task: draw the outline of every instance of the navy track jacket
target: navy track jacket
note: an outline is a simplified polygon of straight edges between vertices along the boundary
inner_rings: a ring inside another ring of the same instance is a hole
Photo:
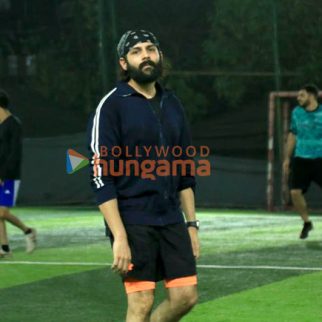
[[[121,82],[101,100],[89,123],[88,132],[91,166],[91,184],[96,195],[97,203],[99,205],[117,197],[121,218],[125,224],[152,225],[165,225],[174,223],[183,222],[183,216],[180,208],[179,191],[190,187],[194,189],[195,185],[195,179],[191,172],[191,167],[184,176],[179,172],[175,175],[160,176],[156,175],[154,180],[137,175],[132,171],[131,175],[119,175],[104,172],[104,161],[110,165],[112,160],[116,170],[124,170],[118,161],[137,160],[141,163],[147,160],[157,161],[162,159],[170,161],[175,159],[172,153],[161,155],[155,152],[155,148],[181,146],[184,152],[178,159],[190,159],[185,153],[185,147],[191,145],[191,139],[183,107],[177,98],[172,92],[165,90],[157,83],[157,89],[160,94],[160,113],[155,113],[149,100],[135,90],[125,82]],[[138,149],[142,152],[143,146],[151,148],[151,153],[137,153]],[[118,147],[115,153],[111,153],[113,147]],[[94,171],[94,160],[96,160],[96,171]]]

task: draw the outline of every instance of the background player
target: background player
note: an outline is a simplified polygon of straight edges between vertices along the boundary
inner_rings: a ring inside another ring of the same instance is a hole
[[[304,239],[308,237],[309,232],[313,229],[313,225],[309,218],[307,203],[305,199],[304,195],[312,181],[316,182],[322,188],[322,107],[318,102],[318,88],[314,85],[305,85],[300,90],[297,98],[299,105],[292,111],[290,132],[287,139],[286,153],[286,157],[283,164],[284,170],[288,174],[291,158],[294,152],[294,158],[292,164],[291,187],[290,191],[293,204],[295,208],[299,213],[304,222],[302,230],[299,238]]]
[[[0,241],[1,245],[0,250],[0,256],[3,257],[10,254],[10,250],[6,228],[6,221],[9,222],[24,232],[26,240],[26,252],[32,252],[36,245],[36,234],[35,230],[27,226],[18,218],[10,213],[10,208],[14,206],[17,198],[20,182],[22,151],[22,134],[20,121],[9,111],[9,99],[7,93],[0,89]]]

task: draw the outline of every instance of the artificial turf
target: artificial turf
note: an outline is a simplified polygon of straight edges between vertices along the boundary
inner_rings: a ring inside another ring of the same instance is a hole
[[[295,322],[300,321],[315,322],[322,321],[321,313],[322,301],[322,273],[316,272],[312,269],[322,269],[322,217],[313,217],[315,228],[307,241],[298,240],[298,234],[302,224],[296,215],[258,212],[206,210],[198,213],[202,226],[200,233],[202,248],[202,255],[199,261],[199,303],[183,321],[206,322],[232,321],[254,321]],[[38,249],[32,254],[25,254],[23,236],[16,228],[7,226],[14,257],[0,260],[0,322],[18,321],[30,322],[57,321],[68,322],[77,321],[102,322],[123,321],[126,307],[126,298],[118,276],[112,273],[108,265],[113,260],[109,242],[105,239],[102,218],[97,209],[85,208],[16,208],[16,214],[38,231]],[[156,302],[160,303],[165,294],[161,283],[156,294]]]

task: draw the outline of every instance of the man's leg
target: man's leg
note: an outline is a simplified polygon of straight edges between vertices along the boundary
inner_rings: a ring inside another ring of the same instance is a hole
[[[128,304],[126,322],[149,322],[154,299],[154,290],[148,290],[144,291],[139,291],[127,294]]]
[[[2,219],[0,219],[0,241],[1,245],[8,245],[8,239],[6,230],[5,221]]]
[[[26,226],[19,218],[10,213],[9,208],[5,207],[0,207],[0,219],[10,222],[10,223],[18,228],[24,232],[26,240],[26,250],[27,252],[31,252],[35,249],[36,245],[36,232],[35,230],[31,228]]]
[[[30,229],[30,228],[25,225],[19,218],[10,213],[8,208],[6,207],[1,207],[0,210],[0,218],[1,218],[9,222],[21,230],[25,233]]]
[[[18,180],[5,180],[2,185],[1,187],[0,202],[0,218],[9,222],[21,230],[25,233],[31,228],[26,227],[24,224],[20,219],[10,213],[9,208],[14,206],[15,204],[19,189],[20,181]],[[3,192],[6,191],[6,193]]]
[[[5,222],[3,219],[0,219],[0,258],[5,257],[5,256],[10,254],[10,249],[9,247],[7,234]]]
[[[188,313],[197,302],[198,297],[197,286],[197,281],[196,262],[193,253],[191,240],[185,223],[172,224],[159,229],[161,234],[160,243],[161,256],[165,274],[165,286],[167,289],[168,296],[156,309],[152,314],[151,318],[151,322],[172,322],[179,321],[184,315]]]
[[[191,286],[187,286],[168,288],[168,298],[161,303],[152,314],[150,322],[175,322],[180,321],[180,319],[190,311],[197,302],[198,298],[197,288],[196,284]]]
[[[307,238],[308,236],[309,231],[313,229],[313,226],[309,218],[308,210],[307,208],[307,204],[302,191],[301,189],[293,189],[290,191],[292,200],[295,210],[299,213],[301,217],[304,222],[303,228],[300,235],[300,238],[303,239]]]
[[[8,237],[6,229],[5,218],[5,213],[7,208],[3,207],[0,207],[0,241],[1,245],[0,245],[3,250],[9,252],[8,245]],[[6,249],[3,249],[4,248]]]
[[[154,299],[154,292],[156,285],[156,270],[158,246],[155,229],[154,227],[141,225],[125,225],[125,227],[129,244],[131,250],[132,264],[130,264],[127,276],[123,277],[123,282],[127,296],[128,304],[126,322],[149,322]],[[136,263],[140,263],[137,267]]]
[[[292,201],[296,211],[299,213],[304,222],[309,222],[309,217],[306,200],[305,199],[303,193],[301,189],[293,189],[290,191],[291,195]]]
[[[295,157],[293,161],[292,170],[291,185],[291,189],[290,191],[292,202],[296,211],[299,213],[304,223],[300,236],[301,239],[304,239],[308,237],[309,231],[313,229],[313,226],[309,218],[308,210],[306,201],[303,194],[307,191],[314,176],[314,163],[312,163],[312,160]]]

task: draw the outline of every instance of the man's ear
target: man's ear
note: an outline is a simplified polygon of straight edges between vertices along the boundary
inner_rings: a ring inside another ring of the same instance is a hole
[[[126,71],[127,71],[128,65],[126,59],[123,57],[122,56],[119,60],[119,63],[122,69]]]
[[[164,57],[163,58],[163,53],[160,49],[159,51],[160,59],[162,62]]]

